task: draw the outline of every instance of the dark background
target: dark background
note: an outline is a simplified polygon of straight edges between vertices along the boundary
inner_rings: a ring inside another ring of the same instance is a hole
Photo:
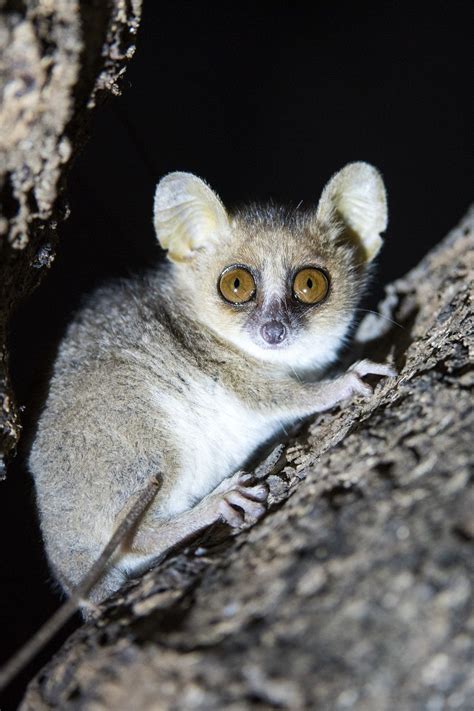
[[[151,221],[153,189],[159,177],[172,170],[188,170],[206,179],[228,205],[271,197],[292,204],[315,204],[328,177],[350,160],[373,162],[384,174],[389,196],[390,223],[369,305],[375,305],[383,284],[406,272],[460,219],[471,201],[468,149],[471,26],[470,2],[432,3],[424,10],[421,3],[374,2],[302,3],[279,2],[267,3],[155,2],[147,0],[136,55],[127,71],[122,98],[111,100],[98,114],[89,144],[71,172],[68,188],[72,215],[62,227],[58,256],[49,277],[17,314],[11,336],[13,374],[20,401],[25,404],[26,430],[34,418],[31,400],[66,322],[83,293],[105,277],[135,270],[158,256]],[[0,495],[1,575],[1,654],[3,659],[30,634],[59,602],[52,591],[34,516],[32,487],[19,453]],[[12,707],[22,687],[18,683],[3,708]]]

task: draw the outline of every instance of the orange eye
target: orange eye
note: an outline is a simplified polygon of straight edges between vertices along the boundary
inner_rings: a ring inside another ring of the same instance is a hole
[[[328,278],[324,272],[317,268],[303,268],[295,276],[293,284],[293,291],[296,298],[301,302],[305,304],[315,304],[321,302],[327,295],[329,288],[329,282]]]
[[[239,304],[247,302],[254,296],[256,289],[255,281],[249,270],[244,267],[238,266],[226,268],[222,273],[219,280],[219,289],[222,296],[226,301],[235,304]]]

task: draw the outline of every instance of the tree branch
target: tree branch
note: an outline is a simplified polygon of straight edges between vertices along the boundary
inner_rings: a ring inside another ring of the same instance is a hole
[[[5,3],[0,16],[0,227],[0,480],[4,474],[4,459],[14,448],[19,438],[21,426],[9,378],[6,336],[9,318],[17,304],[37,286],[54,259],[57,242],[57,225],[69,214],[64,194],[66,176],[74,158],[86,139],[92,113],[104,96],[119,93],[119,81],[134,50],[134,43],[141,12],[141,0],[115,0],[91,3],[74,0],[53,0],[41,3],[31,0],[20,2],[11,0]]]
[[[271,510],[258,525],[236,537],[212,538],[165,561],[103,605],[101,617],[78,629],[30,686],[20,709],[85,708],[183,709],[262,708],[345,708],[383,711],[395,708],[425,708],[431,698],[438,709],[456,703],[458,708],[468,708],[472,672],[469,660],[470,571],[474,500],[468,477],[472,461],[473,316],[471,303],[473,275],[474,216],[473,212],[412,272],[388,287],[383,313],[403,327],[370,317],[360,334],[368,356],[377,359],[393,353],[400,372],[399,378],[378,384],[373,398],[321,416],[286,447],[285,460],[269,477]]]

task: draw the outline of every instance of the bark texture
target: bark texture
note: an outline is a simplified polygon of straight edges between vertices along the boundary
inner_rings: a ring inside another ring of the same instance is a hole
[[[392,355],[401,375],[376,387],[374,397],[319,417],[285,445],[269,476],[271,509],[259,524],[235,537],[213,533],[195,546],[168,559],[103,606],[101,617],[79,628],[29,687],[21,707],[23,711],[47,709],[187,709],[200,710],[270,708],[305,709],[356,709],[361,711],[474,709],[474,683],[472,673],[473,621],[470,615],[474,496],[469,484],[473,461],[472,355],[473,339],[472,287],[474,267],[474,216],[472,212],[414,271],[388,287],[381,312],[401,325],[369,316],[358,333],[366,354],[379,359]]]
[[[9,319],[14,308],[38,283],[55,258],[57,223],[67,216],[68,210],[64,197],[65,176],[73,158],[84,142],[91,115],[99,99],[106,95],[119,93],[119,81],[134,50],[134,43],[140,17],[141,0],[80,1],[76,0],[0,0],[0,337],[0,479],[4,471],[4,458],[16,446],[20,431],[19,418],[9,380],[6,335]]]

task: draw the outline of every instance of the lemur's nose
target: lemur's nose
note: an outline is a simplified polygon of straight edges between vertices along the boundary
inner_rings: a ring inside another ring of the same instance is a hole
[[[284,325],[279,321],[275,320],[271,320],[263,325],[261,328],[261,334],[264,340],[268,343],[273,345],[280,343],[285,339],[286,335],[286,329]]]

